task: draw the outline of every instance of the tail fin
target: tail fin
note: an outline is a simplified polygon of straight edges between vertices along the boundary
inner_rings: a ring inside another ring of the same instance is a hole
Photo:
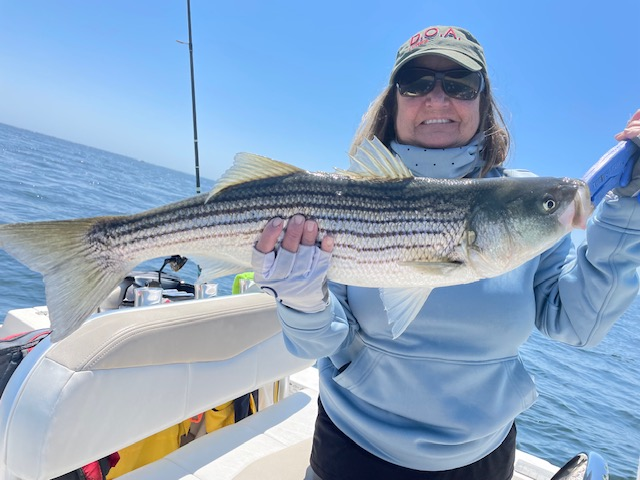
[[[87,240],[87,233],[101,218],[0,225],[0,247],[29,268],[43,275],[47,304],[53,331],[51,335],[52,341],[58,341],[76,330],[118,284],[126,274],[128,266],[123,264],[122,271],[109,262],[111,268],[107,269],[102,266]]]

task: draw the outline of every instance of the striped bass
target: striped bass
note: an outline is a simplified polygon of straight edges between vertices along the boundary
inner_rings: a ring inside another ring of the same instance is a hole
[[[202,270],[198,282],[251,269],[252,248],[267,222],[277,216],[287,219],[298,212],[317,221],[320,237],[331,235],[335,242],[327,279],[343,284],[380,288],[394,336],[401,334],[423,305],[432,288],[468,283],[506,273],[546,250],[575,227],[583,228],[592,209],[588,188],[582,181],[564,178],[505,178],[444,180],[414,177],[404,164],[375,139],[362,145],[353,159],[360,165],[360,172],[312,173],[271,159],[247,153],[237,154],[233,166],[223,175],[209,195],[205,194],[132,215],[0,225],[0,247],[43,277],[54,342],[77,329],[135,266],[148,259],[178,254],[196,261]]]

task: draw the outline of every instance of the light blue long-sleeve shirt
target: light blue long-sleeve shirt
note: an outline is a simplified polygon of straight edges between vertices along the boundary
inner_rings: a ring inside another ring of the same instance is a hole
[[[319,359],[320,396],[328,415],[341,430],[363,448],[388,462],[419,470],[446,470],[466,465],[482,458],[498,447],[506,436],[516,416],[532,405],[537,396],[534,383],[521,362],[517,349],[526,341],[534,326],[549,337],[576,346],[592,346],[599,342],[639,292],[636,269],[640,264],[640,205],[636,199],[610,195],[597,208],[588,223],[585,242],[575,249],[569,235],[546,252],[504,275],[469,284],[435,289],[416,318],[399,338],[393,339],[377,289],[331,284],[330,306],[321,313],[305,314],[280,305],[278,309],[287,346],[294,355]],[[511,171],[509,176],[522,176],[528,173]],[[503,170],[495,169],[490,176],[500,176]]]

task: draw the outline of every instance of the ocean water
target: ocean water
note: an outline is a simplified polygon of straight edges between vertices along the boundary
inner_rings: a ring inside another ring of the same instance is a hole
[[[536,404],[517,419],[519,448],[560,466],[581,451],[597,451],[609,462],[612,479],[635,480],[640,450],[640,298],[631,306],[599,346],[588,350],[576,349],[551,341],[534,332],[521,351],[526,366],[535,378],[540,395]],[[0,223],[73,218],[132,213],[191,196],[195,193],[196,177],[104,151],[0,124]],[[0,322],[8,310],[44,304],[44,290],[40,275],[31,271],[0,250]],[[180,273],[187,281],[195,280],[196,268],[190,261]],[[231,278],[218,279],[220,294],[230,294]],[[207,191],[214,183],[203,178],[201,191]],[[144,265],[157,270],[162,264],[161,259]]]

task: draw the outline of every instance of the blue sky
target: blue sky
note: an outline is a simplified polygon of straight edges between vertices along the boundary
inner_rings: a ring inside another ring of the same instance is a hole
[[[468,28],[484,45],[494,90],[515,139],[510,167],[528,168],[539,174],[580,177],[615,141],[612,137],[640,105],[640,64],[638,57],[640,22],[640,0],[624,0],[583,2],[555,0],[523,1],[338,1],[248,0],[243,2],[191,0],[201,171],[204,177],[214,179],[229,167],[236,151],[251,151],[315,171],[347,166],[349,144],[365,109],[386,83],[398,46],[420,29],[432,24],[452,24]],[[187,41],[186,0],[25,0],[0,4],[0,122],[78,142],[189,173],[193,173],[193,143],[188,48],[175,40]]]

